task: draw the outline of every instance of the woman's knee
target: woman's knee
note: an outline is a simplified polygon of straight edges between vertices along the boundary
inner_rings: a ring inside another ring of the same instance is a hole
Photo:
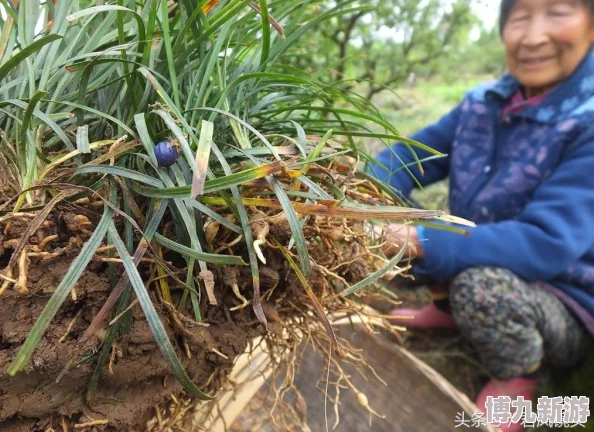
[[[467,319],[472,320],[472,317],[480,318],[487,314],[497,311],[502,303],[508,303],[506,300],[513,294],[514,276],[511,272],[505,269],[492,267],[475,267],[466,270],[457,275],[450,287],[450,301],[453,314],[457,319],[467,315]]]
[[[509,271],[500,268],[490,267],[472,267],[458,274],[451,283],[450,290],[450,296],[453,303],[457,303],[461,301],[466,301],[470,298],[477,298],[474,300],[479,301],[485,299],[488,295],[493,293],[490,287],[506,283],[509,278]]]

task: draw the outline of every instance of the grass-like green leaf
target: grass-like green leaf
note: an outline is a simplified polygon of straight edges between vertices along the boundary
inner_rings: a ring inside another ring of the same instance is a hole
[[[281,204],[290,226],[300,260],[301,269],[302,269],[305,276],[309,276],[311,272],[311,266],[307,243],[297,214],[288,196],[277,179],[270,177],[268,179],[273,189]]]
[[[28,174],[30,167],[35,164],[35,160],[31,160],[28,156],[30,154],[35,155],[35,144],[33,140],[26,138],[29,131],[29,127],[31,123],[32,116],[36,106],[40,100],[47,92],[43,91],[38,91],[33,96],[29,102],[25,111],[21,128],[21,133],[19,142],[17,146],[21,171]],[[24,182],[24,188],[29,188],[32,179],[29,178],[28,180]],[[28,149],[27,146],[32,146],[32,149]]]
[[[155,239],[164,246],[169,249],[177,252],[185,256],[191,257],[197,260],[220,265],[231,265],[242,266],[247,265],[241,257],[221,254],[214,254],[196,251],[191,248],[187,247],[156,233],[155,235]]]
[[[375,282],[379,279],[385,275],[401,261],[405,254],[408,246],[408,238],[407,238],[399,252],[386,263],[383,267],[378,270],[357,283],[342,291],[338,294],[344,297],[350,295],[359,291],[365,287]]]
[[[234,187],[250,181],[260,179],[277,172],[281,171],[281,164],[276,162],[275,163],[267,164],[252,168],[222,177],[216,178],[212,180],[206,180],[204,187],[204,193],[211,193]],[[169,188],[153,189],[135,185],[136,190],[140,193],[148,197],[159,198],[182,198],[189,197],[191,192],[191,186],[185,186]]]
[[[108,227],[115,246],[122,260],[124,267],[132,285],[156,342],[164,358],[172,372],[189,394],[201,400],[211,400],[212,398],[201,391],[191,380],[180,361],[167,335],[164,327],[148,293],[145,287],[141,277],[115,227],[113,223]]]
[[[112,222],[113,214],[110,208],[106,206],[103,216],[93,232],[91,236],[71,265],[68,271],[52,295],[29,334],[24,344],[19,351],[16,358],[10,366],[7,373],[14,375],[26,365],[37,347],[55,315],[70,293],[83,273],[94,254],[101,244],[109,226]]]
[[[89,174],[91,173],[108,174],[133,180],[158,188],[163,188],[163,182],[145,174],[129,169],[117,166],[97,165],[88,165],[77,168],[77,174]]]
[[[5,63],[0,67],[0,81],[1,81],[20,63],[43,47],[45,45],[62,38],[62,36],[55,34],[51,34],[36,40],[23,49],[13,56]]]
[[[45,113],[34,107],[32,114],[50,127],[62,140],[69,150],[75,150],[74,146],[70,140],[59,125],[57,124]],[[0,106],[12,104],[26,110],[29,105],[24,102],[17,99],[10,99],[4,102],[0,102]]]
[[[220,114],[226,116],[240,124],[255,134],[270,150],[273,156],[278,160],[280,160],[280,156],[276,150],[276,149],[260,132],[243,120],[236,116],[226,111],[216,108],[203,107],[201,108],[196,108],[189,111],[198,111],[202,110]],[[214,116],[212,116],[211,121],[214,121]]]
[[[262,37],[261,42],[262,46],[261,61],[261,65],[264,65],[267,61],[269,56],[270,48],[270,29],[269,16],[268,5],[267,0],[259,0],[260,10],[262,25]]]

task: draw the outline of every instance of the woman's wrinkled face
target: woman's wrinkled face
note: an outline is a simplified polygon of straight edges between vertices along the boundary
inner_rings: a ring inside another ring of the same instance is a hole
[[[503,39],[506,49],[506,59],[509,70],[524,86],[527,97],[532,97],[547,91],[570,76],[576,69],[594,42],[594,22],[590,9],[585,5],[584,0],[517,0],[503,29]]]

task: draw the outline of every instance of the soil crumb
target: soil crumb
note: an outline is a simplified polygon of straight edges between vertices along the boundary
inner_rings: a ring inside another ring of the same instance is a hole
[[[155,414],[155,407],[183,391],[174,376],[169,376],[169,369],[153,339],[151,331],[140,307],[136,305],[131,310],[130,328],[126,335],[113,347],[109,367],[104,370],[92,403],[87,403],[86,393],[105,331],[98,332],[94,346],[76,358],[77,362],[58,384],[55,380],[77,350],[80,338],[110,293],[110,283],[106,263],[91,262],[75,287],[76,297],[69,296],[56,315],[28,365],[14,377],[8,375],[7,370],[48,301],[67,271],[73,258],[80,252],[80,244],[66,240],[70,248],[63,254],[50,259],[30,258],[27,280],[28,295],[20,295],[12,289],[5,290],[0,300],[0,430],[4,432],[21,432],[60,430],[81,430],[81,425],[88,424],[84,431],[144,431],[147,423]],[[197,336],[184,340],[191,348],[191,359],[181,347],[184,341],[174,329],[168,313],[162,308],[159,313],[180,358],[190,376],[199,387],[206,392],[215,391],[231,370],[233,359],[246,349],[247,337],[240,327],[230,320],[218,320],[215,326],[186,329]],[[14,243],[5,237],[0,261],[6,266]],[[7,236],[14,238],[22,231],[21,223],[14,223]],[[54,251],[60,248],[59,239],[45,250]],[[33,236],[30,243],[35,243],[37,239]],[[161,302],[154,301],[158,309]]]

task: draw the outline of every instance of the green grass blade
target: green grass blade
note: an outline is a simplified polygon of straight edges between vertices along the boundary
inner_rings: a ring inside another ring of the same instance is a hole
[[[133,130],[124,123],[116,118],[110,115],[93,108],[75,103],[71,102],[54,100],[44,100],[50,102],[61,104],[72,107],[87,111],[95,115],[100,118],[103,118],[112,122],[120,127],[134,138],[137,138]],[[72,151],[74,148],[70,142],[70,146],[72,146]]]
[[[7,15],[13,19],[15,22],[18,18],[16,11],[13,8],[12,3],[7,0],[0,0],[0,4],[4,7],[4,9],[7,13]]]
[[[260,7],[261,11],[262,31],[262,39],[261,41],[262,45],[262,49],[260,65],[264,65],[266,63],[269,57],[270,47],[270,29],[269,16],[268,5],[267,0],[259,0]]]
[[[169,19],[168,0],[161,0],[162,22],[162,30],[164,41],[171,84],[171,90],[173,94],[173,100],[175,101],[175,105],[179,107],[181,106],[179,92],[179,88],[176,69],[173,56],[171,41],[171,36],[169,26]]]
[[[9,375],[14,375],[27,364],[50,324],[55,315],[70,293],[85,270],[88,264],[104,238],[108,228],[113,218],[112,210],[106,206],[103,216],[89,239],[71,265],[68,271],[43,310],[29,334],[24,344],[19,351],[16,358],[10,366],[8,370]]]
[[[331,128],[330,130],[326,132],[314,149],[313,151],[308,154],[306,159],[306,163],[302,166],[301,171],[305,174],[308,172],[312,162],[317,158],[328,141],[332,135],[333,131]]]
[[[157,312],[145,287],[141,277],[115,227],[112,222],[109,230],[114,242],[114,244],[122,260],[124,267],[148,322],[156,342],[165,360],[169,366],[172,372],[188,393],[200,400],[211,400],[212,398],[201,391],[191,380],[180,361],[166,333],[165,329]]]
[[[307,145],[307,137],[305,131],[301,125],[295,121],[291,121],[295,127],[299,139],[298,141],[299,145],[298,148],[300,149],[301,153],[304,157],[306,157]]]
[[[11,38],[15,39],[15,32],[12,32],[13,27],[16,20],[16,13],[14,16],[9,14],[6,21],[5,20],[2,26],[2,30],[0,33],[0,64],[4,63],[2,62],[5,55],[9,56],[11,55],[14,43],[10,42]],[[9,11],[13,13],[15,12],[9,6],[7,9],[5,5],[5,10]]]
[[[49,126],[60,138],[62,140],[69,150],[73,151],[75,147],[59,125],[52,120],[48,115],[36,108],[33,111],[33,115]],[[27,104],[21,100],[15,99],[11,99],[4,102],[0,102],[0,106],[6,105],[10,104],[15,105],[25,110],[27,109]]]
[[[243,266],[247,265],[241,257],[228,255],[216,254],[195,251],[194,249],[187,247],[156,233],[155,238],[158,242],[167,248],[188,257],[194,258],[197,260],[220,265],[230,265]]]
[[[242,232],[241,228],[222,216],[212,210],[208,207],[198,201],[194,199],[184,199],[184,203],[189,206],[194,208],[205,214],[229,229],[234,232],[241,234]]]
[[[267,164],[241,171],[236,173],[206,181],[204,187],[204,193],[210,193],[219,191],[234,187],[250,181],[260,179],[277,172],[281,172],[281,164],[277,162],[273,163]],[[182,198],[189,197],[191,192],[191,186],[172,187],[168,187],[157,189],[143,187],[139,185],[135,185],[135,190],[139,193],[145,196],[155,198]]]
[[[138,30],[138,52],[143,52],[146,41],[146,31],[143,17],[133,10],[122,6],[114,5],[103,5],[89,8],[73,13],[67,17],[67,21],[73,21],[88,15],[93,15],[102,12],[111,12],[116,11],[132,13],[136,21]]]
[[[155,154],[154,149],[154,145],[151,138],[146,122],[145,114],[139,113],[134,116],[134,123],[138,132],[141,141],[152,163],[153,167],[157,167],[158,165]]]
[[[273,188],[273,190],[282,206],[284,212],[290,226],[300,260],[301,268],[305,276],[309,276],[311,272],[311,266],[307,243],[299,219],[291,202],[291,201],[282,187],[279,181],[274,178],[268,178],[269,182]]]
[[[50,34],[36,40],[13,56],[0,67],[0,82],[20,63],[40,49],[45,45],[54,41],[62,38],[62,36],[54,34]]]
[[[87,174],[91,173],[108,174],[115,176],[126,178],[144,183],[157,188],[163,187],[163,183],[159,180],[142,173],[129,169],[117,166],[97,165],[88,165],[77,168],[77,174]]]
[[[19,37],[21,45],[24,46],[30,45],[33,41],[35,33],[35,27],[37,20],[37,13],[40,8],[39,2],[34,0],[22,0],[18,8],[18,21]]]
[[[395,266],[402,260],[407,249],[408,245],[408,237],[398,254],[393,257],[390,261],[377,271],[355,284],[339,293],[340,296],[345,297],[359,291],[365,287],[373,283],[385,275]]]
[[[280,156],[274,147],[260,132],[243,120],[236,116],[226,111],[216,108],[202,107],[200,108],[195,108],[189,111],[199,111],[201,110],[210,111],[214,113],[218,113],[224,115],[237,122],[248,129],[256,135],[270,150],[272,154],[276,159],[280,160]],[[212,122],[214,120],[214,116],[211,119]]]
[[[27,149],[27,142],[35,148],[35,143],[27,139],[27,135],[31,121],[33,113],[39,101],[47,93],[43,91],[37,91],[31,99],[28,104],[24,114],[19,142],[17,148],[21,169],[23,172],[27,172],[29,166],[35,163],[34,159],[29,161],[26,154],[30,153]]]

